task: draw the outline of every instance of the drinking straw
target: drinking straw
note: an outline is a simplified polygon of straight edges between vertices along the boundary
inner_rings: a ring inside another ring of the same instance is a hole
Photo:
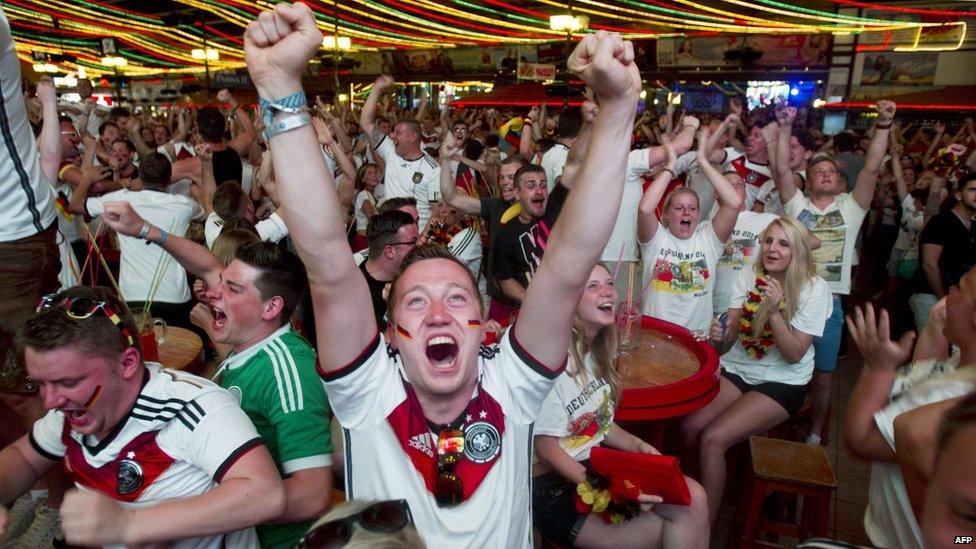
[[[150,291],[143,309],[142,325],[145,325],[150,317],[151,305],[157,292],[169,263],[171,256],[165,251],[161,249],[161,253],[157,262],[153,277],[150,284]],[[174,218],[171,223],[169,232],[171,233],[175,226],[176,221]]]
[[[88,238],[99,259],[101,264],[105,269],[111,284],[121,300],[125,301],[124,297],[114,277],[95,240],[88,224],[83,222]],[[100,231],[103,221],[100,217],[99,223],[95,230],[96,234]]]

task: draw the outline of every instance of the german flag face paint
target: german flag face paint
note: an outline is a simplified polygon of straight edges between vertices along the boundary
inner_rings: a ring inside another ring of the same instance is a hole
[[[482,327],[483,323],[480,319],[473,319],[468,321],[467,325],[471,328],[478,328]]]
[[[97,385],[92,395],[84,405],[86,409],[90,409],[93,406],[100,396],[102,389],[102,385]]]
[[[413,339],[409,332],[406,331],[402,326],[398,325],[396,327],[396,333],[403,339],[408,341]]]

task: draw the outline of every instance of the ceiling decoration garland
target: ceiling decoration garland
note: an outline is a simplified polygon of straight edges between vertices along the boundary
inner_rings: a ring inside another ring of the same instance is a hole
[[[569,12],[590,17],[590,28],[575,35],[602,30],[618,32],[631,39],[730,34],[776,34],[849,33],[911,29],[920,34],[923,28],[958,24],[974,16],[976,12],[901,7],[853,0],[834,0],[835,5],[870,10],[870,18],[807,8],[776,0],[725,0],[721,1],[665,0],[538,0],[532,3],[488,0],[309,0],[322,32],[350,37],[354,50],[385,48],[428,48],[542,43],[565,40],[566,33],[549,29],[549,15]],[[277,4],[275,0],[176,0],[190,12],[195,11],[192,21],[169,27],[160,17],[93,0],[0,0],[18,43],[18,56],[30,62],[32,52],[73,56],[77,61],[53,61],[66,71],[75,71],[80,64],[92,75],[111,74],[117,69],[101,64],[100,38],[115,37],[120,54],[129,64],[117,70],[129,76],[203,73],[203,61],[193,58],[190,51],[205,46],[219,50],[219,59],[208,61],[210,71],[244,67],[242,32],[256,14]],[[901,20],[909,13],[913,21]]]

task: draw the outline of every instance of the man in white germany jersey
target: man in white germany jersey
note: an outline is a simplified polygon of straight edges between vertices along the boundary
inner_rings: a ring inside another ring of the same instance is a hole
[[[6,505],[31,488],[39,477],[61,462],[79,488],[67,494],[60,508],[61,524],[68,544],[84,546],[166,544],[181,549],[216,549],[220,547],[253,547],[258,541],[251,526],[276,518],[285,506],[284,488],[270,457],[254,427],[230,393],[201,378],[142,361],[134,320],[122,301],[109,289],[96,287],[78,287],[44,297],[37,313],[27,321],[21,336],[29,375],[39,386],[47,414],[35,423],[31,432],[0,452],[0,504]],[[7,509],[0,505],[0,536],[7,526]]]
[[[602,32],[584,37],[567,65],[592,88],[600,105],[590,145],[565,208],[550,237],[546,255],[528,290],[519,320],[497,347],[481,348],[483,312],[473,275],[442,248],[422,245],[409,256],[389,291],[390,326],[385,334],[378,334],[366,283],[351,258],[339,202],[315,147],[314,133],[300,113],[281,111],[274,114],[275,127],[286,129],[270,138],[283,216],[309,272],[320,351],[320,366],[334,411],[345,431],[347,497],[357,499],[407,499],[418,531],[429,546],[520,547],[531,546],[530,486],[531,426],[547,393],[566,363],[575,308],[585,282],[611,232],[619,206],[640,80],[631,44]],[[303,4],[278,4],[274,13],[263,12],[245,33],[246,64],[259,95],[270,102],[302,97],[301,74],[322,41],[311,10]]]
[[[404,197],[412,197],[416,198],[419,217],[419,230],[423,232],[432,214],[433,205],[439,200],[439,178],[440,170],[436,161],[421,149],[422,130],[419,122],[413,119],[404,119],[398,122],[389,135],[380,130],[374,119],[379,99],[383,92],[394,84],[393,78],[387,74],[378,77],[363,107],[360,119],[361,127],[368,137],[373,148],[383,159],[386,165],[384,176],[385,198]]]

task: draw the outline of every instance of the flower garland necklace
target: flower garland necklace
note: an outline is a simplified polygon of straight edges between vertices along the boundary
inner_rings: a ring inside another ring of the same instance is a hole
[[[764,276],[760,275],[756,279],[755,286],[747,294],[747,298],[742,307],[742,314],[740,320],[740,342],[749,355],[757,360],[761,360],[775,343],[772,330],[768,322],[762,328],[757,336],[754,330],[753,320],[761,305],[767,284]],[[784,309],[784,303],[780,303],[780,310]]]

